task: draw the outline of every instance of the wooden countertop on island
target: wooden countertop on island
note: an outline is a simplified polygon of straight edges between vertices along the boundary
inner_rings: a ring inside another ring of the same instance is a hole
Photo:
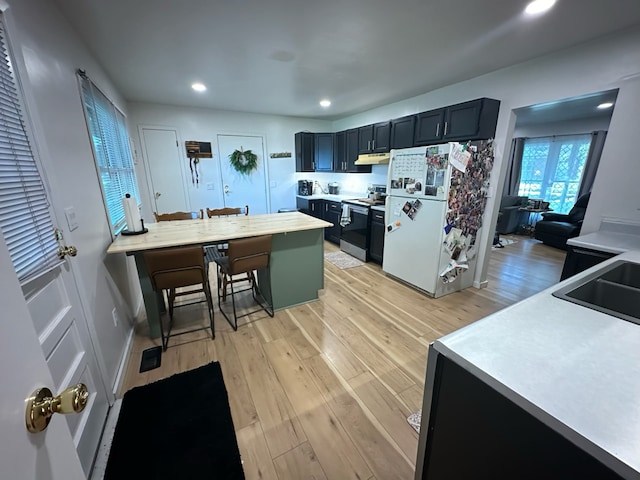
[[[139,235],[118,235],[109,247],[106,253],[127,253],[152,249],[184,245],[218,243],[237,238],[319,229],[332,226],[329,222],[298,212],[281,213],[239,216],[205,219],[160,222],[146,225],[149,231]]]

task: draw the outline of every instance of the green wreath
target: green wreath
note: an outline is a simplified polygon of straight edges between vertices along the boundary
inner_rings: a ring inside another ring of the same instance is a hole
[[[250,150],[244,151],[242,149],[236,150],[229,155],[230,163],[233,166],[235,170],[244,175],[248,175],[254,170],[258,169],[257,161],[259,157]]]

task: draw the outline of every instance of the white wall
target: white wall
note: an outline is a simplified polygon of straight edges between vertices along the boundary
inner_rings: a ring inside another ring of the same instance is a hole
[[[181,152],[186,140],[211,142],[215,161],[218,156],[217,134],[259,135],[265,137],[265,149],[270,183],[271,211],[276,213],[279,208],[288,208],[295,207],[296,182],[294,133],[305,130],[318,132],[330,129],[331,125],[328,121],[270,115],[255,114],[132,102],[129,106],[128,122],[132,129],[140,158],[142,140],[137,131],[138,126],[163,126],[177,130]],[[214,162],[203,158],[200,163],[200,185],[194,185],[188,173],[179,181],[187,193],[192,210],[223,205],[220,176]],[[148,186],[144,162],[138,161],[137,170],[143,206],[142,213],[143,218],[153,218],[152,211],[153,205]],[[269,153],[291,152],[291,158],[269,158]],[[209,181],[214,183],[214,190],[207,190],[206,185]],[[184,163],[188,172],[188,161],[185,154]]]
[[[46,168],[59,226],[63,228],[66,243],[78,247],[78,256],[70,260],[75,274],[82,302],[107,388],[113,386],[131,328],[128,303],[136,301],[137,278],[128,269],[124,255],[106,259],[106,249],[112,241],[84,117],[75,70],[82,67],[115,103],[126,112],[124,102],[110,81],[74,32],[49,0],[8,0],[8,36],[16,57],[16,69],[25,93],[27,108],[34,123],[35,146]],[[79,227],[69,233],[62,210],[74,206]],[[112,308],[117,309],[121,322],[116,328],[112,319]]]
[[[599,130],[608,130],[610,122],[610,117],[593,117],[568,121],[556,122],[550,122],[539,125],[533,125],[519,126],[517,120],[513,136],[514,138],[519,137],[533,138],[558,135],[587,134]]]
[[[640,109],[640,28],[636,27],[617,34],[507,68],[457,84],[334,122],[334,129],[339,130],[372,123],[445,106],[480,97],[488,97],[502,100],[496,134],[496,158],[487,210],[491,217],[488,223],[492,224],[497,216],[498,204],[495,200],[502,187],[507,163],[502,160],[507,155],[515,124],[513,109],[618,88],[619,92],[602,157],[582,231],[588,233],[598,229],[602,217],[612,216],[636,223],[640,222],[640,198],[637,187],[640,171],[635,140],[637,136],[637,120]],[[480,285],[486,278],[490,248],[490,229],[484,229],[480,239],[480,252],[475,284]]]

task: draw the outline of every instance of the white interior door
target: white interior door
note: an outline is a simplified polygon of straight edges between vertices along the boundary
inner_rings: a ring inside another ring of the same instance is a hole
[[[270,212],[268,193],[268,181],[263,136],[217,135],[221,173],[222,189],[225,207],[242,207],[249,204],[250,214],[261,214]],[[241,149],[245,151],[249,150],[258,156],[257,162],[258,168],[248,175],[244,175],[236,171],[230,164],[229,157],[234,151]]]
[[[84,383],[88,388],[90,395],[86,408],[80,414],[66,416],[62,420],[67,422],[84,471],[88,475],[91,469],[95,455],[98,449],[103,427],[108,413],[109,403],[107,392],[99,369],[96,355],[93,348],[86,320],[83,313],[73,273],[69,265],[63,264],[21,287],[47,365],[53,380],[52,385],[46,385],[55,394],[76,383]]]
[[[72,435],[62,415],[55,414],[45,432],[34,434],[27,432],[25,425],[25,400],[37,388],[48,387],[57,395],[60,384],[70,378],[68,374],[63,381],[52,379],[61,376],[58,372],[50,372],[41,348],[42,337],[50,337],[46,334],[37,334],[15,274],[4,239],[0,237],[0,270],[2,278],[0,293],[3,314],[2,331],[0,338],[0,369],[3,385],[0,393],[0,478],[13,479],[35,479],[66,480],[87,478],[77,454]],[[72,432],[78,433],[81,418],[77,417],[69,423],[74,425]],[[90,410],[95,412],[97,400],[93,389]],[[79,363],[80,359],[69,359]],[[87,376],[79,375],[82,380]]]
[[[158,213],[167,213],[177,211],[191,211],[184,187],[183,172],[180,162],[184,160],[180,152],[177,134],[176,130],[147,127],[140,127],[142,146],[147,167],[148,181],[149,190],[154,203],[154,210]]]

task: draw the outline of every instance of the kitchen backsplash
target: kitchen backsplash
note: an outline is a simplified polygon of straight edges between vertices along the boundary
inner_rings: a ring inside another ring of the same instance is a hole
[[[386,184],[388,165],[372,165],[372,173],[344,173],[322,172],[309,172],[295,173],[295,181],[302,180],[310,180],[315,182],[319,182],[323,189],[328,193],[328,183],[338,182],[340,192],[359,193],[367,194],[367,187],[371,184]],[[317,185],[313,192],[318,194],[322,192],[316,191]]]

